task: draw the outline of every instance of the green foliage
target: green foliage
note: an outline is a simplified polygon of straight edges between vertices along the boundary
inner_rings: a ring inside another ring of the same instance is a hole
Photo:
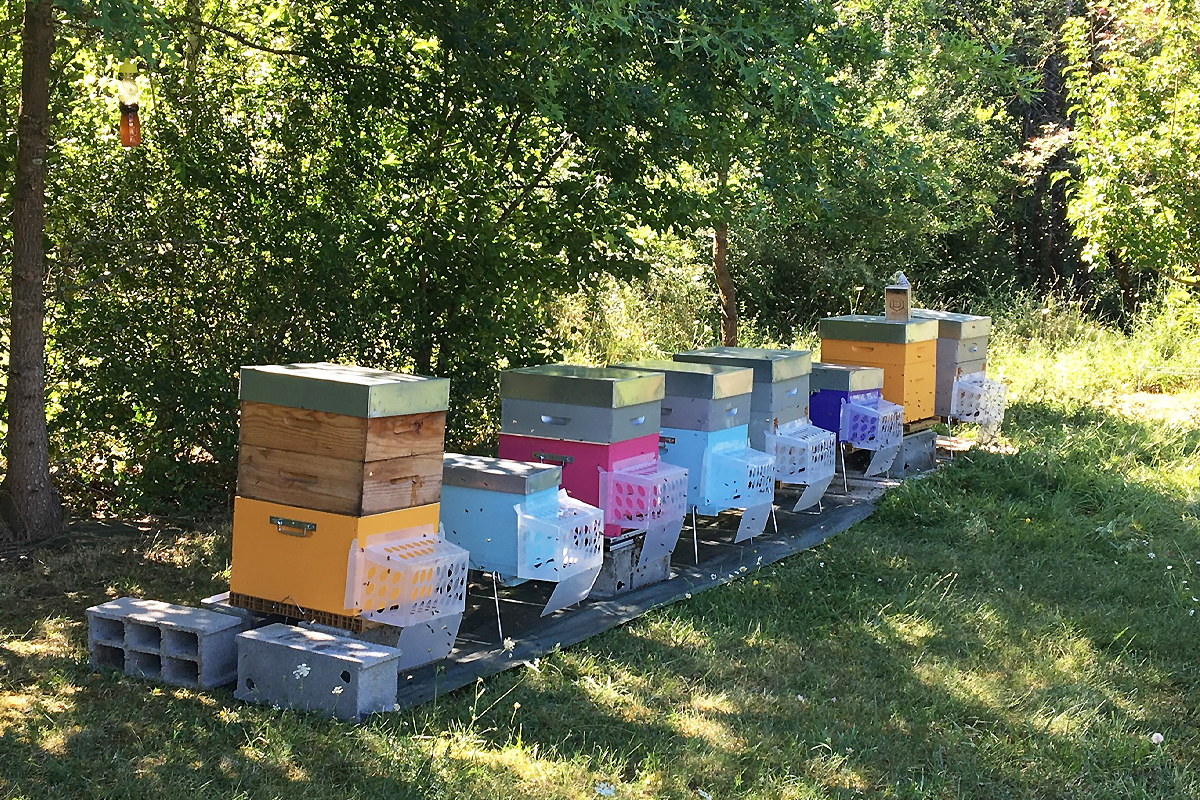
[[[1200,224],[1200,192],[1194,157],[1200,147],[1200,26],[1195,2],[1137,1],[1089,4],[1086,14],[1072,17],[1062,29],[1069,67],[1065,70],[1074,124],[1073,138],[1078,173],[1071,182],[1070,219],[1085,242],[1083,257],[1101,269],[1113,262],[1135,269],[1152,269],[1200,287],[1200,245],[1193,233]]]

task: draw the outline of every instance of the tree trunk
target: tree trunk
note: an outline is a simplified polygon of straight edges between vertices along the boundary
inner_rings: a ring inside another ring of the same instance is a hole
[[[44,248],[46,155],[50,131],[49,86],[51,57],[54,47],[55,24],[52,0],[26,0],[22,42],[22,73],[13,205],[12,301],[8,390],[9,426],[7,444],[8,471],[4,485],[12,499],[10,526],[15,538],[39,539],[57,532],[61,523],[60,499],[49,475],[45,393],[45,366],[44,297],[45,255]]]
[[[724,219],[714,223],[713,246],[713,267],[719,294],[721,325],[721,343],[725,346],[736,346],[738,335],[738,310],[735,286],[727,266],[728,236],[728,223]],[[727,182],[727,172],[721,170],[718,174],[719,191],[723,195]]]

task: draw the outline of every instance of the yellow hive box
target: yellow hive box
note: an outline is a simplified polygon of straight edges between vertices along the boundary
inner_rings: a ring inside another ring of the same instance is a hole
[[[240,596],[266,601],[264,608],[273,603],[297,609],[288,616],[312,618],[311,611],[348,618],[358,617],[361,612],[352,606],[346,589],[354,569],[353,554],[369,544],[392,540],[399,541],[437,535],[440,504],[436,503],[367,516],[349,516],[240,497],[235,498],[232,559],[230,583],[231,597]],[[399,530],[412,535],[387,536]]]
[[[936,339],[911,342],[875,342],[821,339],[821,361],[828,363],[884,368],[883,398],[904,406],[904,422],[926,419],[934,415],[934,399],[936,376]]]

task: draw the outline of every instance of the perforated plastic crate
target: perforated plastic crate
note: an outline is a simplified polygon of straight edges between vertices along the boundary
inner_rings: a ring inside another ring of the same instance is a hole
[[[747,446],[728,446],[711,451],[708,467],[710,471],[709,487],[720,491],[720,496],[706,498],[708,507],[735,508],[748,507],[771,502],[774,494],[775,460],[770,454],[753,449]]]
[[[515,506],[518,520],[517,527],[518,577],[524,579],[558,581],[567,576],[598,567],[603,562],[603,513],[600,509],[570,497],[561,489],[555,503],[522,503]]]
[[[986,378],[983,373],[975,373],[955,380],[953,390],[950,418],[961,421],[999,428],[1003,420],[1006,398],[1006,387],[1004,383]]]
[[[877,399],[872,403],[844,402],[842,406],[840,425],[840,436],[841,440],[857,448],[869,450],[881,450],[899,445],[903,437],[903,407],[885,400]]]
[[[654,524],[678,518],[682,520],[687,508],[687,469],[671,465],[654,458],[625,465],[618,465],[614,471],[601,474],[601,499],[606,522],[628,529],[647,530]]]
[[[833,476],[836,469],[836,435],[804,420],[797,420],[779,426],[774,434],[768,434],[767,439],[768,452],[774,452],[775,478],[785,483],[814,485]]]
[[[468,551],[440,538],[426,538],[376,542],[358,550],[357,571],[358,579],[348,586],[348,605],[358,609],[364,618],[400,627],[427,621],[439,616],[463,613],[465,605]]]

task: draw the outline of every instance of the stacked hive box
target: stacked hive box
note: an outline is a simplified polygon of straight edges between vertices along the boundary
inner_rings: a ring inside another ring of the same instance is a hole
[[[748,430],[751,447],[774,456],[776,479],[784,483],[808,486],[796,505],[795,511],[816,504],[836,472],[835,437],[808,421],[811,354],[807,351],[728,347],[715,347],[701,350],[676,353],[673,360],[753,369],[754,374]]]
[[[325,363],[242,368],[240,392],[241,408],[238,495],[235,501],[230,604],[356,631],[381,624],[398,628],[461,616],[465,600],[467,552],[437,536],[448,381]]]
[[[882,399],[884,376],[882,368],[820,363],[813,363],[810,404],[812,423],[837,434],[839,443],[846,443],[861,449],[879,449],[899,444],[902,434],[902,408]]]
[[[903,408],[882,398],[883,370],[879,368],[819,363],[814,363],[811,379],[811,413],[814,424],[834,433],[840,444],[847,444],[857,449],[876,451],[864,471],[868,477],[886,471],[891,465],[899,451],[903,436]]]
[[[701,363],[649,360],[615,365],[619,368],[662,373],[665,378],[665,394],[662,404],[659,445],[662,461],[686,468],[688,472],[688,506],[701,514],[715,515],[726,509],[751,509],[744,516],[738,539],[762,533],[774,493],[774,462],[772,456],[748,447],[748,426],[754,372],[748,368],[727,367]]]
[[[562,466],[562,486],[573,498],[605,510],[605,536],[616,537],[623,529],[644,530],[677,517],[681,523],[686,501],[686,473],[658,461],[658,440],[664,381],[662,374],[566,365],[548,365],[507,371],[501,374],[502,431],[499,437],[499,457],[528,462],[556,464]]]
[[[955,381],[969,376],[985,374],[987,349],[991,325],[990,317],[923,309],[913,309],[912,314],[916,318],[937,321],[937,363],[935,387],[934,414],[946,418],[951,417]]]
[[[441,516],[446,538],[469,551],[471,568],[494,573],[506,586],[532,579],[557,583],[555,590],[543,613],[549,613],[587,597],[603,561],[602,546],[603,511],[576,499],[559,490],[562,472],[559,466],[447,453],[444,460]]]
[[[884,369],[883,398],[904,407],[904,422],[928,419],[934,415],[934,395],[937,357],[937,322],[930,319],[889,320],[882,316],[851,315],[822,319],[819,325],[822,361],[826,363],[878,367]]]

